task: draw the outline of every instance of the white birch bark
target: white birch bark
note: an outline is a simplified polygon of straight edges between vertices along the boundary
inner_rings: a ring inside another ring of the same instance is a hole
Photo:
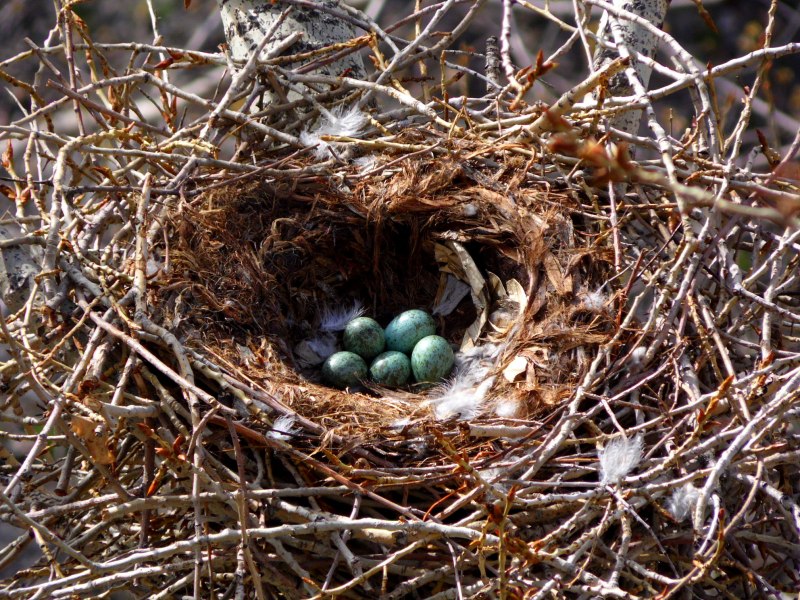
[[[260,59],[280,53],[285,41],[291,36],[301,33],[302,37],[281,53],[289,55],[314,51],[335,44],[344,43],[359,35],[351,23],[333,13],[338,12],[345,14],[339,7],[339,0],[318,0],[307,3],[321,7],[317,9],[280,0],[217,0],[220,11],[231,58],[238,63],[244,63],[263,44]],[[347,76],[360,79],[366,79],[366,71],[361,56],[354,52],[331,62],[326,57],[309,59],[310,73],[332,76]],[[291,100],[297,99],[299,95],[291,92],[286,95]],[[301,62],[285,66],[291,68],[303,67]],[[281,15],[288,9],[288,14],[281,22]],[[269,34],[271,38],[264,45],[264,40]]]
[[[622,40],[634,59],[634,67],[640,82],[647,88],[652,70],[648,64],[636,59],[636,53],[649,58],[654,58],[657,48],[658,40],[656,36],[640,25],[630,20],[619,18],[617,31],[621,33]],[[671,0],[612,0],[613,6],[643,18],[658,28],[662,27]],[[631,110],[617,115],[609,121],[611,126],[628,133],[635,134],[638,130],[641,119],[641,110]],[[627,74],[623,71],[612,77],[608,86],[608,92],[612,97],[633,95],[634,90]],[[594,59],[594,67],[597,71],[621,56],[617,50],[598,44]],[[614,43],[613,19],[608,12],[604,12],[597,32],[598,38]]]
[[[10,312],[15,312],[22,308],[28,301],[33,288],[34,278],[39,274],[41,267],[37,258],[41,254],[38,248],[22,245],[17,246],[11,246],[0,249],[0,298]],[[15,236],[7,227],[0,227],[0,240],[11,239]]]

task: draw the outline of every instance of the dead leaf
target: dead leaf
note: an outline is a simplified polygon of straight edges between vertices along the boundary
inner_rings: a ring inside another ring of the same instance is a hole
[[[85,445],[92,459],[99,464],[106,465],[114,462],[114,454],[109,447],[109,431],[105,424],[101,421],[96,421],[90,418],[79,415],[73,415],[71,421],[71,430]]]
[[[439,287],[432,312],[434,316],[446,316],[452,313],[460,303],[470,292],[471,287],[450,273],[442,273],[440,275]]]
[[[545,269],[548,279],[553,287],[560,296],[571,294],[573,286],[572,281],[572,277],[562,271],[561,266],[553,254],[548,251],[545,255],[543,261]]]
[[[521,316],[527,306],[528,299],[523,286],[518,280],[512,278],[506,282],[506,290],[509,301],[516,303],[519,307],[518,311]]]
[[[488,277],[492,291],[492,311],[488,318],[489,323],[495,334],[493,338],[503,337],[517,324],[527,305],[527,296],[521,284],[515,279],[511,279],[504,284],[495,274],[488,272]]]
[[[506,380],[512,383],[521,378],[527,370],[528,366],[528,360],[522,356],[516,356],[511,362],[503,371],[503,375]]]
[[[448,240],[443,244],[436,244],[434,250],[436,259],[440,264],[440,271],[451,274],[462,281],[469,284],[472,300],[478,314],[477,318],[467,329],[462,340],[460,349],[465,350],[473,347],[480,336],[484,326],[488,319],[489,307],[489,301],[488,286],[480,271],[464,246],[454,240]]]
[[[532,317],[536,315],[544,306],[547,300],[547,286],[542,282],[536,287],[531,304],[530,315]]]
[[[10,139],[7,144],[7,148],[2,155],[2,164],[5,169],[9,169],[13,161],[13,148]]]
[[[492,291],[492,295],[494,300],[505,298],[507,295],[506,289],[500,278],[495,274],[487,270],[487,276],[488,282]]]

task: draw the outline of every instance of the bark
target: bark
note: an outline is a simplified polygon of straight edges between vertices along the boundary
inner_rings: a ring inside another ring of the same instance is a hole
[[[265,37],[270,36],[258,58],[263,59],[277,53],[286,55],[312,52],[332,45],[345,43],[358,35],[352,24],[343,18],[346,14],[336,0],[318,0],[312,3],[320,9],[298,6],[283,0],[217,0],[219,6],[231,58],[238,63],[244,63],[264,41]],[[331,54],[310,58],[303,63],[297,62],[282,66],[291,69],[302,68],[304,72],[336,76],[346,75],[353,78],[366,79],[366,71],[361,56],[354,52],[330,61]],[[287,39],[298,32],[303,35],[287,49],[281,50]],[[301,97],[295,92],[287,92],[287,98],[293,100]],[[288,14],[280,20],[288,8]]]
[[[33,289],[34,279],[40,272],[40,265],[33,254],[39,255],[38,249],[23,245],[11,246],[0,249],[0,297],[2,301],[11,312],[15,312],[22,308],[28,300]],[[7,228],[0,226],[0,239],[7,240],[16,236]]]
[[[598,38],[618,43],[612,27],[617,27],[617,31],[633,58],[633,66],[642,85],[647,88],[652,70],[648,65],[635,57],[637,53],[652,59],[655,55],[658,44],[657,37],[642,26],[628,19],[618,18],[618,26],[614,24],[614,19],[608,12],[604,12],[598,30]],[[612,0],[613,6],[643,18],[658,28],[662,27],[671,0]],[[641,111],[627,111],[611,119],[610,125],[615,128],[633,134],[637,133],[641,119]],[[627,74],[623,71],[611,78],[608,87],[608,93],[612,96],[629,96],[635,92]],[[618,49],[598,45],[594,58],[594,68],[599,70],[620,56]]]

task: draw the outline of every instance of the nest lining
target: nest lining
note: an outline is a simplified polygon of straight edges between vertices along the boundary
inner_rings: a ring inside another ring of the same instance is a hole
[[[562,391],[575,381],[579,366],[558,358],[560,349],[607,339],[608,311],[597,307],[585,311],[579,288],[600,286],[605,263],[588,236],[576,246],[569,212],[574,203],[565,196],[520,186],[512,181],[477,181],[454,161],[407,160],[392,172],[360,180],[353,170],[346,185],[322,178],[300,184],[235,183],[206,192],[171,214],[170,268],[157,302],[165,322],[177,324],[189,344],[225,362],[278,397],[293,410],[308,418],[326,418],[332,428],[376,432],[402,417],[427,415],[421,400],[433,393],[416,388],[341,392],[319,384],[319,369],[302,366],[292,351],[298,343],[314,335],[324,309],[362,303],[367,313],[385,325],[393,316],[409,308],[432,309],[442,275],[434,247],[451,239],[463,245],[484,275],[492,273],[502,281],[517,280],[529,299],[527,310],[501,331],[486,323],[477,344],[498,343],[515,351],[499,355],[495,375],[520,350],[538,358],[538,372],[521,382],[499,379],[491,396],[519,403],[521,417],[558,401]],[[478,314],[468,295],[450,315],[438,317],[437,331],[457,347]]]

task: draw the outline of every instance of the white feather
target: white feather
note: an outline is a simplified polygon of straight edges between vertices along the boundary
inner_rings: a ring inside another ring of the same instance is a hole
[[[522,407],[521,403],[515,399],[504,399],[497,403],[495,407],[495,414],[501,418],[515,418],[520,415]]]
[[[287,414],[280,417],[274,421],[272,428],[266,435],[272,439],[286,441],[290,440],[290,438],[300,432],[295,426],[296,417],[291,414]]]
[[[338,143],[321,140],[322,136],[347,137],[357,137],[363,130],[367,122],[367,117],[357,106],[346,108],[338,107],[324,116],[320,124],[312,130],[301,132],[300,142],[307,146],[315,146],[314,152],[316,157],[322,159],[330,158],[329,148],[338,146]]]
[[[631,367],[637,369],[641,368],[646,357],[647,352],[647,348],[640,346],[632,351],[630,358],[630,363]]]
[[[621,436],[610,441],[599,453],[602,483],[609,484],[617,483],[640,463],[643,453],[643,439],[641,435],[631,438]]]
[[[582,294],[582,305],[586,310],[597,313],[603,313],[606,309],[607,298],[601,291],[587,291]]]
[[[329,135],[347,137],[356,137],[364,128],[368,121],[368,117],[356,106],[350,106],[349,108],[337,107],[327,115],[319,129]]]
[[[667,502],[667,509],[678,521],[682,521],[693,513],[701,492],[701,489],[695,488],[692,484],[688,483],[687,484],[674,490],[670,498]]]
[[[483,480],[489,483],[494,483],[504,474],[503,470],[497,467],[490,467],[483,469],[478,469],[477,471]]]
[[[495,365],[496,361],[501,349],[501,345],[488,343],[481,346],[475,346],[469,349],[457,352],[455,356],[455,368],[456,378],[464,382],[468,381],[472,384],[478,383],[487,377],[489,372]]]
[[[455,417],[461,420],[471,420],[477,417],[481,412],[483,403],[488,392],[494,383],[495,377],[489,377],[489,373],[494,366],[501,349],[498,344],[485,344],[456,353],[454,375],[452,379],[441,386],[430,402],[433,406],[434,414],[437,420],[447,420]]]
[[[353,162],[359,169],[359,173],[364,173],[370,171],[374,169],[378,166],[378,161],[376,157],[372,155],[357,157]]]
[[[411,418],[407,417],[403,418],[397,419],[389,426],[393,430],[399,431],[401,430],[411,423]]]
[[[475,385],[470,374],[455,370],[451,378],[434,387],[430,399],[431,404],[447,397],[453,393],[471,388]]]
[[[498,355],[501,349],[499,344],[488,343],[478,346],[474,346],[468,349],[457,352],[455,359],[457,368],[469,367],[476,362],[482,362],[493,361]]]
[[[434,406],[434,413],[437,420],[443,421],[452,418],[458,418],[458,420],[469,421],[475,418],[479,413],[481,399],[476,395],[474,388],[452,393],[446,397],[438,401]]]
[[[496,377],[489,377],[482,382],[476,389],[476,394],[480,397],[481,401],[484,399],[493,385]]]
[[[461,420],[472,420],[480,414],[483,402],[494,381],[494,377],[490,377],[477,385],[469,378],[457,378],[443,387],[442,394],[432,400],[435,417],[439,420],[447,420],[451,418],[457,418]]]
[[[352,307],[325,307],[319,328],[320,331],[327,332],[334,332],[343,331],[349,322],[354,319],[361,316],[365,313],[365,309],[360,301],[355,301]]]
[[[320,333],[316,337],[304,340],[295,346],[294,351],[296,357],[301,366],[307,367],[320,365],[327,358],[338,350],[338,344],[335,333]]]

